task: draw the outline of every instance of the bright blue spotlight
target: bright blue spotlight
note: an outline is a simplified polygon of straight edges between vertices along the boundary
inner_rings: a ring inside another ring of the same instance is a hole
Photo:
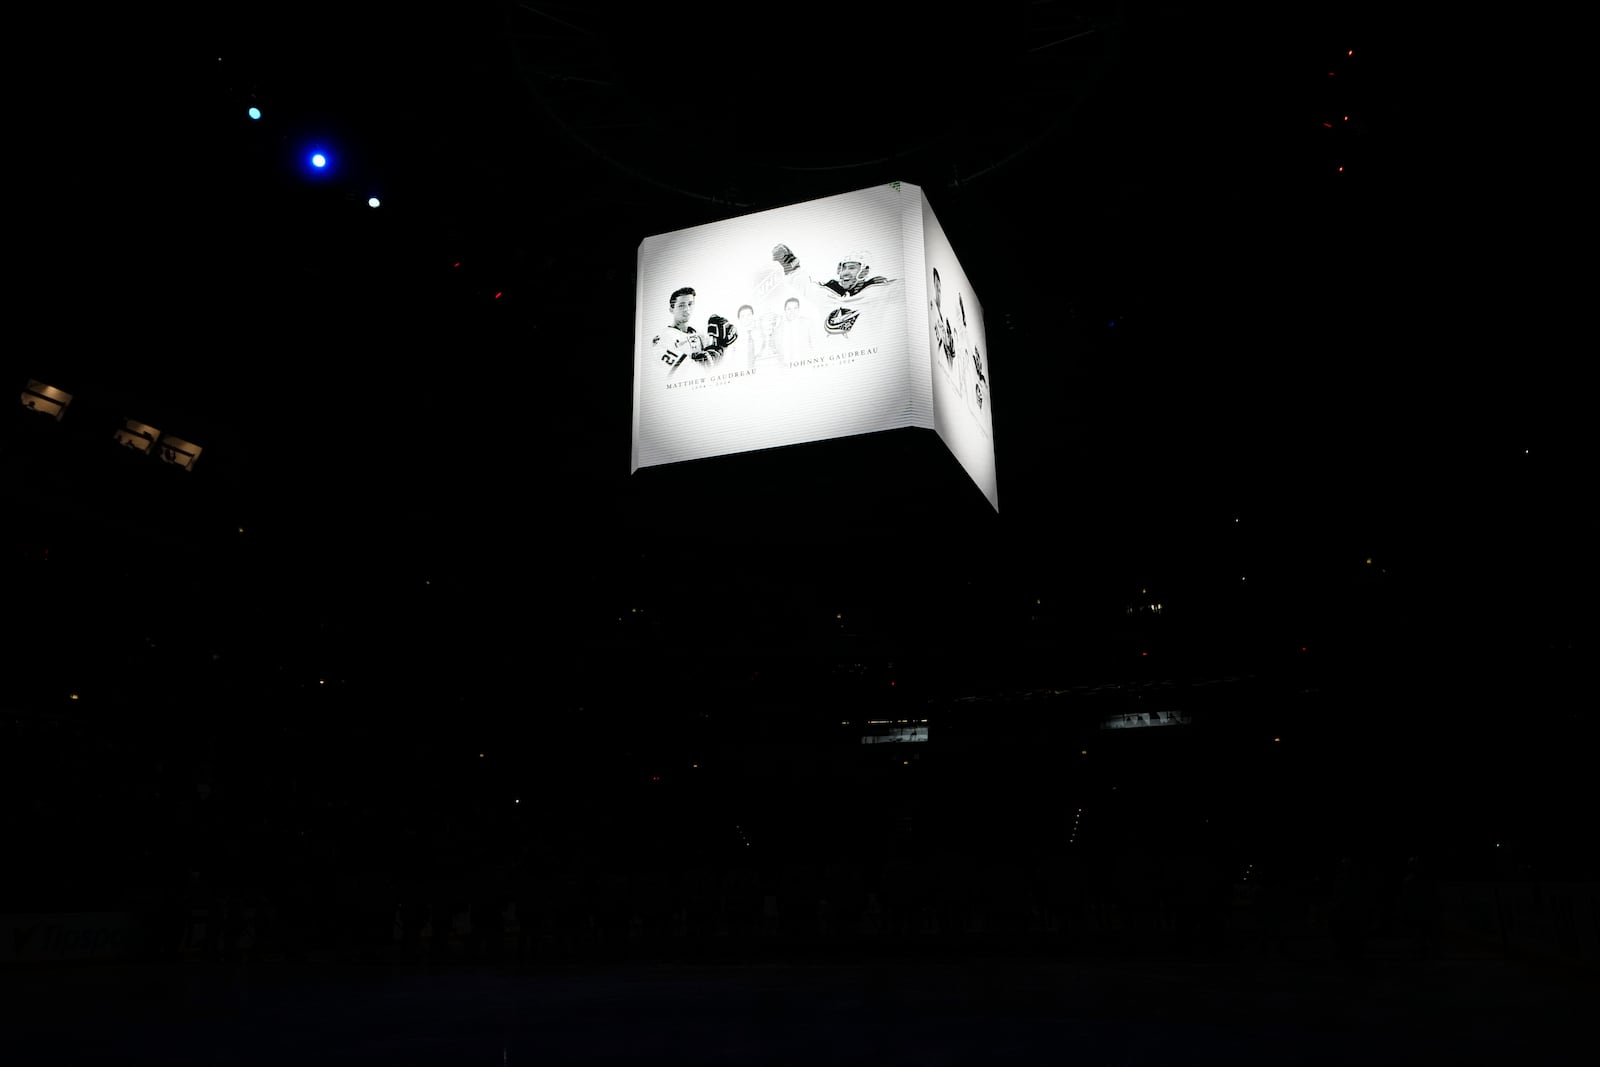
[[[310,160],[313,166],[320,169],[325,167],[327,162],[325,155],[319,152],[313,154]]]
[[[378,208],[380,205],[380,200],[376,197],[372,197],[367,201],[370,208]]]
[[[259,120],[261,117],[261,111],[257,108],[253,106],[249,108],[247,113],[250,119],[255,120]]]

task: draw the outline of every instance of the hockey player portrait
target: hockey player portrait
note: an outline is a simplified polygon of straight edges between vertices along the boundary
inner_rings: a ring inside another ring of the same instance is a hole
[[[651,339],[650,348],[653,357],[666,366],[668,375],[676,375],[686,365],[698,374],[720,364],[729,347],[738,338],[738,331],[730,321],[720,315],[709,315],[705,332],[698,332],[690,323],[695,304],[696,290],[684,286],[674,291],[668,300],[673,320]]]
[[[800,298],[790,296],[785,302],[782,316],[774,330],[774,346],[777,357],[782,363],[800,362],[810,357],[814,350],[811,320],[801,312]]]
[[[801,264],[794,252],[786,244],[778,244],[772,251],[772,259],[781,266],[787,283],[796,294],[822,300],[831,306],[822,324],[826,334],[845,337],[860,323],[864,307],[874,302],[895,284],[897,280],[871,274],[868,252],[861,250],[848,252],[838,263],[836,277],[819,280],[812,276],[803,274]]]
[[[724,363],[734,369],[752,371],[759,365],[770,363],[773,355],[773,325],[763,316],[758,316],[753,305],[745,304],[738,309],[737,339],[728,349]]]
[[[987,380],[980,351],[975,345],[972,350],[972,355],[976,379],[974,385],[974,399],[977,408],[981,410],[985,403],[985,396],[987,388]]]
[[[961,354],[954,362],[955,382],[969,410],[981,425],[984,421],[981,413],[986,403],[988,386],[983,358],[977,345],[974,327],[969,323],[963,294],[957,293],[959,323],[954,326],[953,349]]]
[[[955,334],[955,345],[958,355],[955,368],[959,391],[970,406],[977,388],[974,378],[975,362],[973,358],[973,346],[971,340],[971,332],[967,317],[963,294],[957,293],[958,323],[953,323]]]
[[[938,271],[935,267],[932,272],[933,299],[930,306],[931,327],[934,350],[943,356],[946,362],[947,371],[952,367],[955,359],[955,344],[950,322],[944,315],[942,309],[942,282]]]

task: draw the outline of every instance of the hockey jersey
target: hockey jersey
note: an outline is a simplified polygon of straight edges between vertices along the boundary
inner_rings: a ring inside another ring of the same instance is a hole
[[[674,371],[691,357],[700,353],[704,339],[690,326],[679,327],[674,324],[670,324],[653,336],[650,344],[652,360],[661,362]]]
[[[847,289],[838,279],[831,279],[817,284],[828,292],[836,300],[848,300],[859,302],[870,288],[876,286],[880,287],[871,295],[875,296],[882,292],[882,286],[889,285],[891,280],[880,275],[862,280]]]

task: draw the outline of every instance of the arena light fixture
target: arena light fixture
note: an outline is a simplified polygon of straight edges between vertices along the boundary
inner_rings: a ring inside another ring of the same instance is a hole
[[[160,438],[156,453],[162,461],[191,472],[203,449],[199,446],[171,435],[166,435]]]
[[[72,394],[52,386],[30,379],[27,383],[21,395],[21,403],[25,408],[52,416],[59,422],[73,399]]]
[[[160,436],[160,431],[154,427],[128,418],[114,434],[114,439],[122,446],[144,454],[149,454]]]

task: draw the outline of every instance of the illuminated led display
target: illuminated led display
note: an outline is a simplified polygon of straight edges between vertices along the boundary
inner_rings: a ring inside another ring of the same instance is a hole
[[[1101,730],[1128,729],[1143,728],[1189,724],[1192,718],[1185,712],[1176,710],[1164,711],[1120,714],[1108,717],[1101,722]]]
[[[864,735],[862,739],[862,744],[902,743],[925,742],[929,740],[929,729],[926,725],[916,727],[894,727],[885,733]]]
[[[908,427],[933,429],[997,508],[988,350],[981,307],[919,187],[896,183],[649,237],[638,248],[632,469]]]

